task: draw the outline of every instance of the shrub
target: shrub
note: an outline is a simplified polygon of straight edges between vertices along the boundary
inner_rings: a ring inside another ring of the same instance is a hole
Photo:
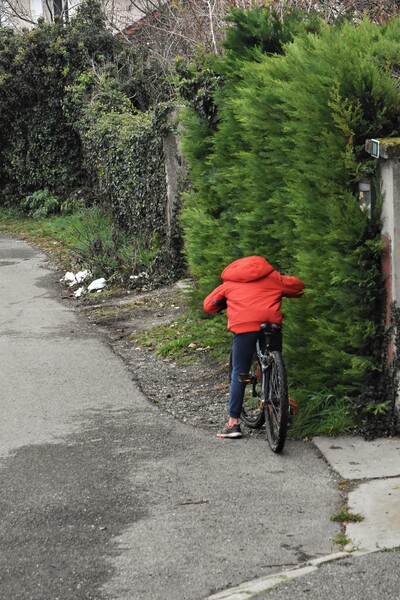
[[[36,219],[44,218],[59,212],[60,206],[58,200],[49,190],[45,189],[43,190],[39,190],[21,200],[21,208],[30,216]]]
[[[60,23],[48,24],[43,21],[30,31],[16,32],[0,26],[0,184],[3,203],[12,203],[37,190],[47,188],[61,199],[67,197],[71,191],[85,182],[85,174],[82,168],[81,144],[78,136],[64,110],[67,88],[79,74],[87,70],[92,61],[109,56],[120,43],[106,28],[99,4],[96,0],[87,0],[78,9],[76,17],[64,26]]]

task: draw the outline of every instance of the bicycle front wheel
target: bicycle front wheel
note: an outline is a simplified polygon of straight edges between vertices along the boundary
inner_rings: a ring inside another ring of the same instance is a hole
[[[261,391],[261,368],[256,354],[254,354],[249,372],[250,380],[246,385],[242,408],[241,419],[248,427],[254,429],[259,428],[265,423],[265,415]]]
[[[286,438],[288,419],[288,409],[289,405],[288,398],[287,375],[282,355],[277,351],[272,351],[270,355],[271,361],[270,365],[264,376],[268,378],[264,387],[267,396],[264,407],[265,411],[266,431],[266,436],[272,451],[278,453],[282,451],[284,447]]]

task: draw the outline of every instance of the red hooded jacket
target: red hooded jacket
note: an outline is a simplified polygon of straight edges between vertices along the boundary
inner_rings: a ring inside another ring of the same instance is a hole
[[[204,309],[206,313],[214,314],[227,307],[228,329],[235,333],[243,333],[259,330],[261,324],[265,322],[282,323],[282,317],[281,309],[282,297],[297,297],[303,295],[304,283],[296,277],[284,276],[277,271],[261,256],[251,256],[236,260],[225,268],[221,275],[223,283],[207,296],[204,301]]]

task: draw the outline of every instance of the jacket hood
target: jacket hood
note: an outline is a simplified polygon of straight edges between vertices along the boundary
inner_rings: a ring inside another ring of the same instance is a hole
[[[255,281],[269,275],[274,269],[266,260],[266,259],[260,256],[251,256],[239,259],[233,262],[225,268],[221,274],[222,281],[247,282]]]

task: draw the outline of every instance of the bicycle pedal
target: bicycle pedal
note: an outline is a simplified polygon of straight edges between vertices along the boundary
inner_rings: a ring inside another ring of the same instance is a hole
[[[238,378],[240,382],[247,384],[251,383],[252,384],[256,382],[256,378],[252,375],[248,373],[241,373]]]

